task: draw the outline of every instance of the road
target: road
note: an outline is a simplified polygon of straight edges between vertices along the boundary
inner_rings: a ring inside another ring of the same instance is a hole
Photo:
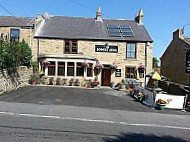
[[[62,105],[45,105],[24,103],[6,102],[0,101],[0,141],[3,142],[58,142],[66,141],[67,142],[110,142],[139,142],[144,141],[149,142],[153,141],[158,142],[158,141],[175,142],[186,142],[190,141],[190,122],[189,124],[190,116],[188,115],[166,114],[157,113],[153,112],[137,112],[133,111],[119,110],[100,108],[85,107]]]

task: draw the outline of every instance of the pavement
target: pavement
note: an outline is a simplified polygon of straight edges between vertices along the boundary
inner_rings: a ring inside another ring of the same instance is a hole
[[[95,90],[90,90],[82,88],[73,88],[49,86],[29,86],[7,93],[1,94],[0,99],[0,142],[32,142],[36,141],[45,142],[110,142],[158,142],[162,141],[167,142],[190,142],[190,122],[189,124],[190,117],[189,113],[173,110],[168,110],[158,111],[141,104],[141,103],[134,101],[134,99],[122,92],[106,88]]]

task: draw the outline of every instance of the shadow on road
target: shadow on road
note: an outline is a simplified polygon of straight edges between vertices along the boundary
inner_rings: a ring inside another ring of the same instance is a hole
[[[132,134],[128,133],[130,134],[122,134],[118,136],[115,138],[104,138],[104,142],[188,142],[188,141],[180,139],[181,138],[170,137],[172,136],[165,136],[161,137],[154,135],[150,135],[138,134],[130,133]]]

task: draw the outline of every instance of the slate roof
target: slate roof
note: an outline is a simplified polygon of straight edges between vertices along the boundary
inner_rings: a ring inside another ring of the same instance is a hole
[[[32,27],[35,21],[35,18],[26,17],[22,17],[6,16],[0,16],[0,27]]]
[[[183,39],[190,44],[190,37],[186,37],[186,38]]]
[[[149,34],[145,28],[144,25],[138,25],[134,20],[120,19],[102,19],[102,21],[98,21],[93,18],[70,17],[61,16],[53,16],[49,19],[46,19],[44,24],[39,31],[35,37],[42,38],[55,38],[74,39],[101,40],[105,40],[134,41],[148,41],[152,42],[152,40]],[[135,37],[110,37],[108,33],[107,26],[108,24],[113,25],[129,25],[132,29],[134,33]]]

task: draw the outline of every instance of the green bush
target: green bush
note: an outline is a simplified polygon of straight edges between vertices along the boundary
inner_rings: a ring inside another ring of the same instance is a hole
[[[4,40],[2,41],[1,39],[0,46],[0,69],[5,69],[9,71],[12,71],[18,67],[18,66],[23,65],[29,67],[30,67],[31,63],[32,53],[31,55],[31,50],[29,46],[24,40],[22,42],[14,41]]]

